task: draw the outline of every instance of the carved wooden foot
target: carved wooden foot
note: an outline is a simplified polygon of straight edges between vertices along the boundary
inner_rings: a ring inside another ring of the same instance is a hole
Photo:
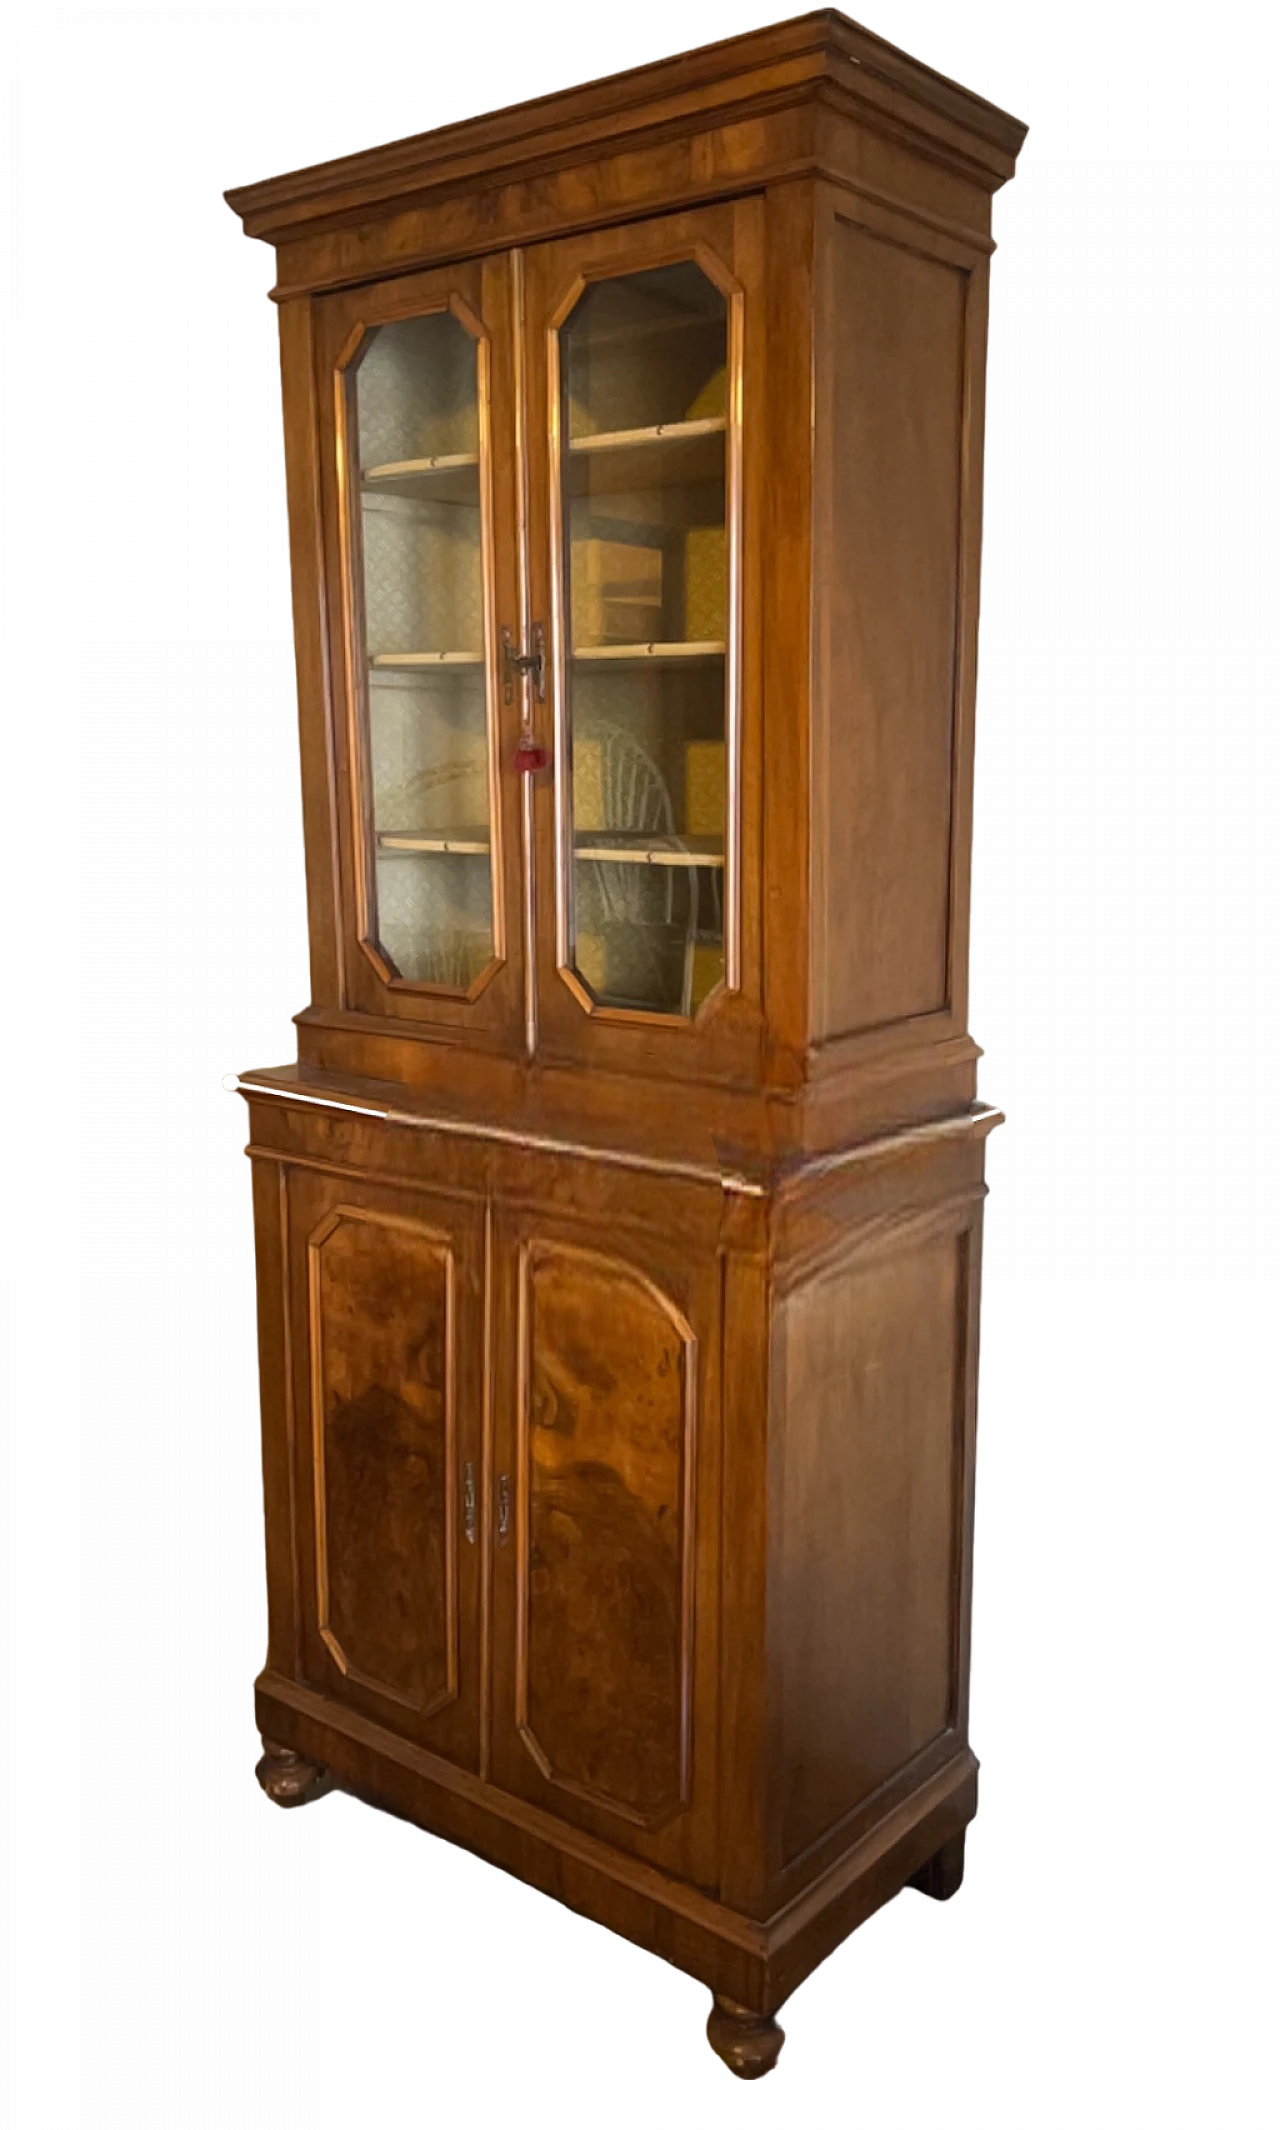
[[[939,1901],[950,1900],[963,1883],[965,1852],[965,1832],[963,1830],[946,1842],[908,1882],[910,1886]]]
[[[711,2047],[736,2076],[747,2080],[762,2077],[774,2067],[786,2036],[772,2016],[754,2013],[723,1997],[717,1996],[707,2022],[707,2034]]]
[[[264,1752],[256,1767],[256,1776],[264,1792],[282,1808],[305,1804],[324,1794],[332,1786],[332,1778],[328,1769],[283,1746],[263,1737]]]

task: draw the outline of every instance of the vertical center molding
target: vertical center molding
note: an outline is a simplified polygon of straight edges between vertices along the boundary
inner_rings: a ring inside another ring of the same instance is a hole
[[[523,250],[511,251],[513,354],[520,642],[521,651],[529,650],[532,624],[529,536],[530,516],[527,386],[525,354],[525,283]],[[537,1051],[536,901],[533,784],[531,776],[520,776],[521,791],[523,952],[526,1055],[532,1059]],[[529,682],[521,680],[522,720],[528,716]]]

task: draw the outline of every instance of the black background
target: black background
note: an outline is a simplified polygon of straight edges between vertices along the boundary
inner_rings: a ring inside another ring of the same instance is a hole
[[[1031,1703],[1042,1695],[1018,1590],[1018,1538],[993,1507],[980,1515],[978,1748],[999,1772],[992,1806],[969,1844],[969,1888],[950,1909],[899,1899],[790,2004],[785,2068],[751,2101],[702,2049],[703,1993],[643,1955],[445,1846],[342,1799],[281,1816],[252,1789],[249,1678],[262,1657],[262,1577],[258,1555],[251,1265],[240,1104],[211,1095],[211,1170],[201,1183],[215,1273],[204,1390],[219,1419],[199,1506],[218,1526],[216,1627],[202,1664],[203,1809],[215,1872],[209,1893],[209,1942],[229,1947],[217,1964],[217,2012],[235,2062],[252,2059],[262,2104],[328,2124],[649,2124],[667,2111],[908,2110],[945,2095],[985,2100],[1032,1981],[1017,1919],[1029,1893]],[[209,1073],[292,1057],[289,1011],[307,996],[296,812],[294,709],[279,469],[279,398],[271,308],[261,299],[271,260],[211,201],[207,274],[183,293],[207,350],[209,483],[205,516],[216,609],[210,652],[220,737],[204,766],[203,798],[216,825],[219,904],[199,985],[213,1035]],[[1045,1064],[1028,910],[1052,853],[1019,832],[1048,773],[1036,697],[1055,650],[1046,614],[1046,469],[1054,387],[1034,291],[1043,263],[1035,142],[997,208],[984,603],[974,1027],[986,1045],[985,1093],[1012,1106],[1012,1128],[995,1139],[986,1276],[984,1427],[1004,1496],[1022,1483],[1022,1376],[1029,1354],[1010,1248],[1018,1248],[1018,1176],[1028,1169],[1017,1103]],[[235,89],[204,122],[219,183],[237,183],[571,81],[670,45],[375,45],[256,56],[246,31]],[[904,4],[881,28],[1042,128],[1055,88],[1030,11],[936,11]],[[682,14],[681,43],[746,24]]]

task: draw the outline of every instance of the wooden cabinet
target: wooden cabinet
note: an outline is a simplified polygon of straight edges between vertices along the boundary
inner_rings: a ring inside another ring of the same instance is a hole
[[[828,12],[228,196],[277,256],[312,969],[295,1064],[245,1075],[255,1165],[270,1631],[258,1702],[268,1794],[294,1804],[336,1780],[490,1856],[710,1983],[712,2046],[747,2077],[777,2058],[776,2007],[843,1935],[906,1884],[953,1892],[977,1792],[966,1726],[982,1152],[996,1113],[978,1104],[967,1014],[968,894],[990,195],[1012,174],[1021,125]]]

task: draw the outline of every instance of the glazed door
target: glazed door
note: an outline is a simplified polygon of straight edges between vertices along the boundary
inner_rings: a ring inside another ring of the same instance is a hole
[[[543,1054],[618,1067],[747,1078],[759,1051],[759,752],[757,611],[758,430],[762,397],[761,202],[754,200],[551,243],[528,252],[523,300],[529,420],[531,610],[546,621],[545,699],[532,706],[541,746],[533,751],[538,1045]]]
[[[290,1311],[294,1372],[296,1557],[302,1619],[301,1654],[305,1682],[393,1731],[469,1767],[477,1765],[479,1690],[478,1632],[484,1361],[484,1211],[479,1204],[410,1191],[390,1191],[296,1170],[289,1173]]]
[[[522,863],[517,782],[511,760],[519,715],[502,641],[518,614],[510,263],[501,259],[430,272],[327,298],[319,306],[318,347],[322,493],[335,713],[333,738],[342,910],[344,1003],[358,1010],[427,1024],[494,1048],[518,1047],[523,1034]]]
[[[531,1211],[499,1216],[496,1302],[492,1781],[564,1819],[695,1883],[713,1884],[720,1435],[720,1269],[714,1246],[720,1207],[696,1187],[671,1194],[669,1241],[613,1223],[570,1220]]]

